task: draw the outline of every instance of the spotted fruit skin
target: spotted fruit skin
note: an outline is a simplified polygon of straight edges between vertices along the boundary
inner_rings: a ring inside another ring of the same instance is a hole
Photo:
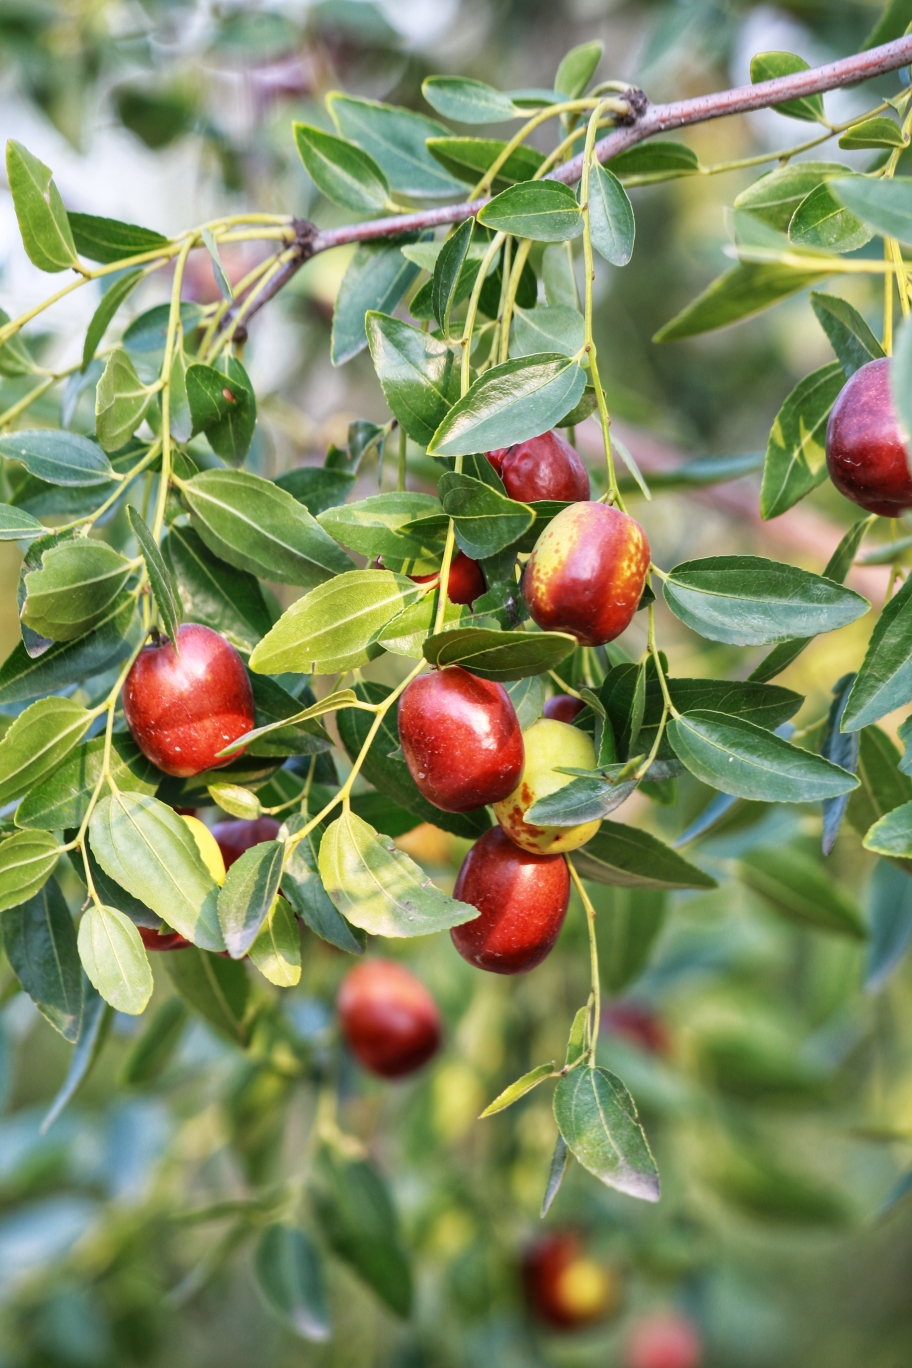
[[[613,641],[629,626],[641,600],[650,562],[650,548],[642,527],[633,519],[613,507],[595,502],[580,502],[562,510],[543,531],[534,548],[523,574],[523,594],[531,617],[543,629],[570,633],[583,645],[593,646]]]
[[[561,856],[534,855],[517,847],[498,826],[490,828],[467,853],[454,887],[454,897],[479,909],[480,916],[451,930],[451,938],[460,955],[475,967],[507,976],[527,972],[542,962],[552,950],[562,926],[569,902],[570,880],[566,862]]]
[[[826,437],[826,460],[831,481],[844,496],[867,511],[883,516],[895,517],[912,507],[912,478],[909,467],[909,455],[890,393],[890,358],[880,358],[865,364],[851,377],[838,395],[828,422]]]
[[[168,775],[187,778],[228,763],[228,758],[219,758],[219,751],[255,726],[254,703],[248,676],[239,654],[221,635],[200,624],[187,623],[178,631],[178,653],[167,638],[143,648],[130,670],[123,691],[124,714],[131,732],[142,753]]]
[[[422,795],[445,812],[465,812],[499,800],[514,788],[522,772],[524,757],[523,735],[512,703],[503,685],[476,677],[458,666],[451,666],[413,679],[401,696],[398,708],[399,736],[409,772]]]
[[[384,1078],[399,1078],[417,1070],[436,1053],[441,1041],[441,1022],[436,1003],[422,983],[404,967],[394,961],[375,959],[358,964],[346,975],[339,992],[337,1004],[341,1028],[350,1051],[365,1069]]]
[[[538,1318],[556,1329],[573,1330],[603,1319],[619,1311],[622,1298],[622,1282],[616,1270],[607,1268],[586,1256],[580,1235],[574,1230],[553,1232],[536,1241],[527,1251],[523,1263],[523,1278],[527,1303],[530,1309]]]
[[[510,497],[519,501],[528,502],[547,500],[568,501],[589,500],[590,484],[587,469],[573,446],[558,431],[552,430],[539,436],[506,448],[487,453],[488,459],[500,476]]]
[[[260,843],[276,839],[281,824],[274,818],[267,815],[254,819],[227,819],[215,824],[211,830],[222,856],[226,870],[247,850]]]
[[[601,825],[599,820],[568,827],[541,826],[528,822],[525,815],[536,801],[558,791],[572,781],[572,776],[557,772],[557,766],[587,769],[595,768],[596,756],[592,740],[586,733],[563,722],[543,717],[524,732],[526,758],[521,780],[513,792],[493,807],[500,825],[509,838],[524,850],[541,854],[555,854],[574,850],[589,841]]]
[[[542,712],[543,717],[570,724],[585,706],[583,700],[575,698],[567,694],[558,694],[550,698],[545,702]]]

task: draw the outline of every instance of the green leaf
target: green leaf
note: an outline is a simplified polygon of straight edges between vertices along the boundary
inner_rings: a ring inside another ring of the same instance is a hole
[[[372,311],[366,314],[366,327],[372,358],[387,404],[407,434],[420,445],[428,445],[459,393],[459,377],[453,351],[450,347],[425,333],[383,313]]]
[[[700,168],[699,158],[695,152],[686,145],[669,140],[649,140],[629,149],[608,161],[607,166],[617,176],[643,184],[676,178],[697,173]]]
[[[431,636],[424,644],[424,657],[440,668],[447,665],[460,665],[480,677],[503,682],[540,674],[554,668],[576,648],[575,638],[563,633],[549,632],[495,631],[485,628],[458,628]]]
[[[326,99],[327,106],[339,132],[359,146],[372,157],[384,172],[392,189],[413,199],[442,198],[458,195],[462,188],[460,182],[451,177],[430,154],[425,146],[427,139],[448,135],[449,130],[438,122],[406,109],[332,92]]]
[[[874,26],[859,50],[866,51],[901,37],[905,34],[912,19],[912,7],[909,0],[887,0],[887,3]]]
[[[544,242],[559,242],[577,237],[583,230],[582,215],[573,190],[559,181],[527,181],[508,187],[488,203],[478,214],[476,221],[496,231]]]
[[[183,618],[182,603],[174,582],[157,543],[148,526],[137,509],[131,505],[128,509],[128,519],[146,565],[149,581],[165,632],[172,642],[177,641],[177,633]]]
[[[859,786],[855,776],[815,754],[802,750],[770,732],[746,720],[709,711],[699,710],[670,720],[667,731],[672,748],[688,770],[704,783],[725,793],[766,802],[816,802],[848,792]]]
[[[634,1197],[654,1202],[659,1200],[659,1176],[632,1099],[621,1081],[605,1069],[582,1066],[569,1073],[559,1082],[554,1095],[554,1114],[561,1134],[574,1157],[590,1172],[608,1186]]]
[[[40,270],[53,273],[69,269],[79,262],[68,218],[50,169],[16,140],[9,139],[6,146],[6,161],[7,179],[24,247],[29,258]]]
[[[282,896],[276,896],[261,929],[249,949],[249,957],[252,963],[269,982],[280,987],[290,987],[297,984],[301,977],[301,945],[298,924],[291,906]]]
[[[238,649],[248,653],[273,624],[257,579],[249,573],[227,564],[213,555],[197,533],[188,527],[172,526],[162,546],[163,559],[168,566],[178,589],[185,613],[192,620],[220,632]]]
[[[509,695],[521,727],[524,730],[540,717],[545,699],[545,682],[543,676],[529,676],[516,681],[506,682],[505,687]]]
[[[366,1162],[350,1159],[324,1145],[317,1158],[316,1169],[317,1185],[313,1193],[315,1210],[324,1235],[332,1250],[352,1267],[397,1316],[409,1316],[412,1299],[412,1282],[408,1258],[400,1241],[397,1215],[386,1185],[378,1172]]]
[[[35,431],[20,431],[0,437],[0,455],[22,462],[28,471],[40,479],[56,485],[73,486],[93,486],[109,483],[114,477],[114,472],[106,455],[96,443],[77,434],[64,431],[39,430]]]
[[[426,100],[437,112],[454,121],[465,124],[491,124],[523,117],[523,110],[516,107],[510,96],[480,81],[460,77],[432,76],[422,82],[422,92]]]
[[[579,400],[585,387],[585,373],[577,362],[558,353],[546,353],[508,360],[481,375],[441,422],[428,445],[429,454],[444,456],[466,455],[520,442],[546,431],[561,419]]]
[[[508,145],[503,140],[462,137],[440,137],[427,139],[426,147],[433,157],[454,176],[473,184],[481,178]],[[496,190],[509,184],[532,179],[544,160],[542,153],[521,145],[512,152],[497,174],[493,183]]]
[[[879,234],[895,237],[906,243],[912,242],[912,177],[905,176],[886,180],[881,179],[873,180],[863,176],[850,176],[832,180],[829,187],[834,198]]]
[[[91,714],[73,699],[49,697],[34,702],[15,719],[0,741],[0,805],[4,805],[34,788],[57,769],[86,733],[93,719]]]
[[[665,923],[668,907],[668,900],[664,891],[620,888],[598,883],[590,883],[589,892],[597,912],[596,931],[602,989],[613,996],[636,981],[648,963],[652,950]],[[577,867],[581,867],[577,855],[587,853],[583,850],[574,856]]]
[[[309,588],[351,568],[351,561],[302,505],[270,481],[247,472],[215,469],[202,472],[182,485],[182,494],[190,512],[192,525],[212,552],[232,565],[260,577]]]
[[[40,1126],[40,1134],[45,1134],[75,1095],[88,1076],[98,1057],[105,1042],[113,1017],[113,1010],[86,979],[84,985],[84,1005],[79,1037],[75,1044],[65,1078]]]
[[[205,226],[200,233],[202,241],[210,257],[214,279],[222,297],[229,304],[233,302],[233,291],[222,262],[217,241],[211,229]]]
[[[849,168],[837,163],[809,161],[794,161],[761,177],[737,196],[734,202],[735,209],[748,211],[782,232],[787,230],[798,207],[817,187],[833,177],[848,174]]]
[[[262,815],[262,807],[256,795],[242,785],[230,783],[214,783],[207,786],[209,795],[214,803],[230,815],[243,820],[253,820]]]
[[[784,564],[753,556],[720,556],[682,563],[671,571],[664,585],[665,601],[678,618],[704,637],[737,645],[754,645],[835,630],[856,620],[870,608],[867,600],[827,578]]]
[[[751,80],[754,84],[809,70],[809,64],[797,55],[779,51],[770,51],[757,54],[751,59],[750,70]],[[823,98],[819,93],[778,103],[772,107],[780,113],[799,120],[814,122],[825,120]]]
[[[865,245],[871,240],[873,233],[864,223],[834,199],[825,182],[810,193],[798,208],[789,226],[789,238],[800,246],[840,253],[851,252]]]
[[[221,399],[224,404],[224,412],[220,420],[208,422],[204,433],[212,450],[225,461],[233,465],[241,464],[249,451],[256,425],[257,410],[254,390],[246,371],[237,358],[224,353],[213,368],[221,377]],[[188,402],[189,398],[189,374],[188,370]]]
[[[325,729],[316,719],[334,705],[327,699],[312,703],[313,696],[309,688],[304,690],[300,699],[289,693],[274,680],[264,675],[249,674],[254,700],[257,738],[247,745],[249,757],[267,756],[284,757],[292,755],[312,755],[331,749],[332,741]],[[234,742],[225,750],[231,755],[239,742]]]
[[[308,1342],[323,1342],[331,1336],[331,1323],[326,1303],[320,1255],[313,1243],[299,1228],[284,1224],[274,1224],[266,1227],[261,1233],[254,1256],[254,1268],[257,1287],[268,1309],[291,1331]]]
[[[151,393],[140,380],[129,354],[119,346],[110,356],[96,389],[96,430],[98,439],[105,451],[112,452],[123,446],[133,435],[145,416],[151,400]]]
[[[77,938],[72,916],[56,880],[51,878],[38,893],[17,907],[7,909],[0,918],[4,950],[17,979],[43,1015],[64,1038],[73,1043],[78,1039],[83,1011],[83,975],[77,948]]]
[[[825,432],[829,414],[846,378],[842,364],[837,360],[806,376],[789,395],[776,418],[768,442],[761,494],[761,514],[764,520],[779,516],[790,508],[826,478]]]
[[[546,1216],[560,1188],[569,1163],[570,1154],[562,1135],[558,1133],[552,1157],[545,1191],[542,1202],[540,1214],[542,1220]]]
[[[912,801],[912,780],[898,767],[902,762],[896,745],[879,727],[871,725],[862,729],[859,735],[859,748],[857,771],[861,786],[851,795],[847,810],[848,820],[862,838],[877,821],[890,812]],[[912,874],[912,862],[898,857],[892,857],[895,864]]]
[[[343,504],[356,483],[357,476],[341,470],[309,467],[300,467],[277,477],[275,483],[289,493],[315,517],[327,509]]]
[[[896,864],[886,860],[878,860],[869,887],[868,900],[871,924],[864,985],[866,993],[873,994],[882,990],[904,958],[912,938],[912,881]]]
[[[355,212],[369,213],[381,210],[389,203],[389,185],[383,172],[371,156],[346,140],[304,123],[295,122],[292,126],[298,152],[311,180],[320,192],[333,203]]]
[[[402,257],[401,241],[415,241],[414,236],[393,242],[378,244],[365,243],[360,245],[348,265],[336,298],[332,323],[331,356],[333,366],[340,366],[362,351],[368,344],[365,322],[366,314],[376,311],[388,315],[400,302],[418,275],[419,267]]]
[[[793,846],[779,845],[774,848],[757,847],[742,857],[739,872],[742,881],[759,894],[781,914],[792,920],[863,940],[867,935],[867,930],[854,900],[824,872],[819,863]]]
[[[537,799],[528,811],[529,820],[540,825],[566,827],[601,820],[623,803],[637,787],[637,780],[610,782],[608,776],[578,775],[558,790]],[[619,771],[624,767],[619,765],[615,768]]]
[[[105,1000],[117,1010],[133,1016],[143,1012],[152,994],[153,984],[151,969],[142,941],[134,924],[126,915],[113,908],[92,904],[83,915],[78,931],[78,949],[83,966],[90,981]]]
[[[147,310],[131,322],[124,332],[121,342],[127,351],[157,370],[163,357],[170,328],[171,304],[165,303]],[[204,316],[201,306],[189,301],[182,301],[180,307],[180,323],[185,337],[199,327]]]
[[[21,609],[21,620],[34,631],[53,641],[69,641],[82,636],[98,623],[118,598],[133,571],[132,563],[104,542],[79,537],[50,547],[41,554],[40,567],[27,572],[24,577],[25,596]]]
[[[354,930],[336,908],[327,894],[318,873],[318,855],[324,829],[321,825],[299,841],[288,856],[282,875],[282,893],[294,910],[314,933],[347,953],[359,955],[364,952],[365,942],[364,932]],[[306,823],[302,814],[296,814],[286,822],[286,828],[291,836]]]
[[[478,916],[477,909],[443,894],[407,855],[352,812],[344,809],[342,815],[326,829],[319,851],[319,872],[329,897],[348,921],[370,933],[392,937],[408,937],[427,934],[461,924]]]
[[[36,373],[37,367],[22,338],[21,333],[13,333],[0,346],[0,375],[10,378],[17,378]],[[9,315],[0,308],[0,328],[11,321]]]
[[[838,147],[849,150],[891,148],[903,147],[907,145],[901,129],[895,121],[886,116],[875,116],[857,123],[843,133],[839,140]]]
[[[89,324],[83,349],[82,370],[84,372],[94,357],[98,346],[119,308],[144,276],[142,269],[128,272],[113,282],[105,292]]]
[[[912,858],[912,800],[888,812],[869,828],[863,840],[864,847],[872,852],[889,857],[907,859]]]
[[[409,657],[416,660],[422,659],[425,640],[432,634],[436,619],[437,595],[431,592],[407,609],[380,632],[377,638],[377,643],[390,653]],[[448,600],[445,607],[442,630],[471,623],[474,616],[470,607],[453,604]]]
[[[287,671],[312,674],[328,674],[353,669],[371,659],[369,647],[381,630],[405,609],[422,598],[422,588],[403,576],[380,570],[351,570],[312,590],[288,609],[254,651],[250,661],[251,669],[268,675]]]
[[[857,731],[912,700],[912,576],[884,607],[872,631],[865,657],[848,700],[842,722],[842,731]]]
[[[370,496],[356,503],[329,509],[319,516],[319,524],[337,540],[359,553],[370,557],[381,556],[387,569],[412,573],[430,573],[438,569],[447,527],[438,501],[429,495],[400,491]]]
[[[846,299],[817,292],[811,292],[810,299],[811,305],[841,364],[845,377],[849,378],[865,364],[884,355],[882,346],[857,310]]]
[[[132,597],[125,596],[114,603],[93,631],[73,642],[63,642],[53,645],[37,658],[30,657],[21,640],[0,667],[0,704],[21,702],[94,676],[124,659],[139,643],[141,628]]]
[[[39,521],[20,509],[7,504],[0,504],[0,541],[26,540],[32,537],[45,535],[47,530]]]
[[[196,362],[188,367],[186,373],[186,390],[192,421],[192,431],[194,435],[222,422],[228,414],[229,402],[226,396],[226,377],[223,372],[211,366]]]
[[[633,210],[626,192],[615,174],[596,161],[593,166],[589,187],[589,219],[592,244],[601,255],[613,265],[622,267],[630,261],[634,249],[635,225]]]
[[[450,315],[456,300],[460,279],[472,239],[474,227],[474,219],[470,217],[461,224],[444,244],[437,258],[433,273],[432,302],[433,313],[445,335],[449,335]]]
[[[107,218],[78,213],[70,212],[67,215],[75,246],[80,255],[104,264],[110,264],[141,254],[152,252],[168,243],[168,239],[155,231]]]
[[[515,306],[511,345],[512,356],[523,357],[549,352],[558,352],[570,357],[577,355],[585,344],[585,326],[583,316],[574,308],[563,305],[545,305],[526,310]]]
[[[717,885],[715,880],[648,832],[619,823],[604,822],[594,837],[583,847],[573,852],[573,861],[581,876],[585,879],[617,887],[661,891],[679,888],[712,888]]]
[[[822,279],[829,272],[804,268],[796,268],[777,263],[741,263],[720,276],[700,295],[655,334],[653,342],[674,341],[722,328],[752,315]]]
[[[555,1065],[552,1061],[535,1067],[510,1085],[502,1092],[481,1112],[479,1119],[484,1119],[505,1109],[532,1090],[541,1082],[555,1075]]]
[[[188,939],[204,949],[219,950],[225,948],[216,908],[218,889],[199,852],[196,842],[186,823],[169,806],[147,795],[121,791],[101,798],[93,813],[88,830],[91,848],[100,865],[110,877]]]
[[[576,46],[568,51],[559,64],[554,82],[554,90],[568,101],[580,98],[588,86],[597,68],[603,54],[604,46],[601,40],[594,40]]]
[[[230,866],[226,879],[218,895],[218,916],[227,949],[232,958],[241,959],[251,947],[270,911],[277,892],[282,871],[284,843],[277,840],[261,842],[247,850]]]
[[[529,505],[512,500],[486,483],[467,475],[445,472],[439,479],[438,490],[445,513],[454,520],[456,539],[460,548],[473,559],[480,560],[498,553],[518,540],[535,522],[535,512]]]
[[[175,988],[183,1000],[221,1033],[235,1044],[246,1045],[248,1038],[246,1017],[250,983],[242,963],[191,946],[180,951],[164,955],[165,966]]]
[[[155,1083],[171,1062],[179,1047],[184,1034],[188,1016],[187,1008],[179,997],[174,996],[167,999],[157,1011],[143,1033],[136,1042],[120,1072],[118,1082],[125,1087],[145,1087]]]

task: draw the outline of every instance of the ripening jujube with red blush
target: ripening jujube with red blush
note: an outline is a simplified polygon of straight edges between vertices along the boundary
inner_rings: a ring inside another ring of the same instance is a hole
[[[831,481],[844,496],[869,512],[895,518],[912,507],[912,475],[909,468],[909,455],[890,391],[890,358],[879,358],[864,365],[850,378],[837,397],[828,421],[826,436],[826,460]]]
[[[227,819],[214,824],[211,829],[222,855],[226,870],[249,849],[258,844],[275,839],[280,828],[280,823],[274,818],[267,815],[254,819]]]
[[[558,694],[548,699],[543,706],[542,714],[545,718],[571,724],[585,706],[582,699],[575,698],[567,694]]]
[[[701,1337],[691,1321],[677,1313],[665,1312],[645,1316],[635,1324],[629,1336],[623,1361],[624,1368],[700,1368],[703,1358]]]
[[[558,431],[552,430],[510,447],[487,453],[488,459],[502,479],[508,495],[517,501],[528,502],[551,500],[571,502],[590,499],[590,485],[588,472],[574,447]]]
[[[569,902],[570,878],[566,862],[561,855],[537,855],[516,846],[498,826],[490,829],[470,849],[462,865],[454,889],[454,897],[479,909],[480,916],[450,930],[453,943],[463,958],[476,967],[493,972],[512,975],[527,972],[542,962],[552,950],[563,924]]]
[[[124,714],[134,739],[144,755],[166,773],[184,779],[230,762],[218,753],[255,726],[254,701],[247,673],[239,654],[220,634],[202,625],[190,623],[180,627],[177,636],[178,651],[166,637],[144,647],[131,668],[123,689]]]
[[[522,592],[531,617],[542,629],[570,633],[581,645],[594,646],[612,641],[629,626],[641,600],[650,563],[650,548],[643,529],[635,520],[614,507],[596,502],[580,502],[563,509],[549,524],[538,539],[523,574]]]
[[[478,563],[460,550],[453,556],[450,567],[447,586],[447,597],[450,602],[458,605],[469,606],[478,597],[485,593],[486,587],[483,575]],[[417,583],[427,582],[438,577],[434,575],[408,576]]]
[[[398,705],[399,736],[409,772],[421,794],[437,807],[449,812],[465,812],[497,801],[511,792],[522,774],[524,759],[522,731],[513,705],[503,685],[476,677],[456,665],[415,678],[404,691]]]
[[[374,959],[356,965],[346,976],[339,991],[337,1005],[342,1033],[351,1052],[364,1068],[384,1078],[399,1078],[418,1069],[436,1053],[441,1040],[441,1022],[436,1003],[424,985],[404,967],[394,961]]]
[[[523,1280],[527,1303],[534,1315],[553,1328],[575,1330],[619,1312],[622,1298],[622,1282],[617,1270],[608,1268],[586,1255],[582,1239],[575,1230],[564,1230],[543,1236],[528,1249],[523,1260]]]

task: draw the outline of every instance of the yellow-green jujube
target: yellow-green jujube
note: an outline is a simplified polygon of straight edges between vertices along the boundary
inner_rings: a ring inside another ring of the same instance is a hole
[[[595,769],[596,757],[592,739],[577,727],[542,717],[524,732],[525,762],[522,776],[516,789],[507,797],[494,805],[495,814],[504,832],[521,848],[536,854],[556,854],[574,850],[589,841],[600,827],[600,819],[569,827],[541,826],[526,822],[525,813],[539,800],[554,793],[571,782],[573,776],[559,772],[556,767]]]

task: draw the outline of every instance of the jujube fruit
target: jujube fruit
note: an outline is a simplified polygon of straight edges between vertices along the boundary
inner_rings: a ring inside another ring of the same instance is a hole
[[[337,1005],[342,1032],[350,1051],[364,1068],[384,1078],[398,1078],[419,1069],[438,1049],[441,1037],[441,1020],[434,999],[418,979],[398,963],[381,958],[357,964],[346,976],[339,991]]]
[[[702,1361],[702,1343],[697,1329],[689,1320],[675,1313],[662,1313],[644,1317],[633,1328],[628,1339],[623,1368],[698,1368]]]
[[[570,876],[563,856],[533,854],[516,846],[499,827],[493,827],[477,841],[465,857],[455,885],[454,897],[479,909],[480,916],[450,930],[453,943],[461,956],[476,967],[501,974],[525,973],[540,964],[552,950],[563,923],[569,902]]]
[[[147,950],[156,952],[171,951],[186,948],[192,943],[177,931],[162,931],[142,926],[136,927],[144,946]]]
[[[523,1262],[523,1278],[527,1302],[534,1314],[552,1327],[569,1330],[576,1329],[618,1312],[622,1298],[622,1286],[619,1274],[586,1256],[580,1236],[574,1231],[560,1231],[540,1238],[527,1252]]]
[[[204,626],[192,623],[181,626],[178,632],[178,652],[166,637],[144,647],[128,673],[123,692],[124,713],[131,732],[142,753],[168,775],[186,778],[229,763],[227,758],[219,758],[219,751],[255,727],[254,702],[246,670],[238,653],[220,634]]]
[[[480,567],[477,562],[460,550],[453,558],[451,562],[447,591],[447,600],[458,605],[469,606],[475,599],[486,592],[486,584]],[[438,571],[430,574],[407,576],[416,583],[427,583],[438,578]],[[375,568],[385,568],[381,557],[374,562]]]
[[[254,819],[227,819],[214,824],[211,830],[221,852],[226,870],[247,850],[260,843],[276,839],[281,824],[274,818],[267,815]]]
[[[553,430],[507,448],[487,453],[489,460],[499,474],[510,497],[521,502],[533,502],[545,500],[572,501],[589,500],[590,484],[587,469],[573,446],[558,431]]]
[[[890,392],[890,358],[879,358],[864,365],[850,378],[837,397],[828,422],[826,436],[826,456],[828,471],[833,484],[845,497],[868,511],[882,516],[895,517],[912,507],[912,478],[909,467],[909,455]]]
[[[526,813],[538,800],[557,792],[572,782],[573,776],[558,772],[557,766],[585,769],[595,769],[596,756],[592,739],[584,732],[563,722],[542,717],[524,732],[525,762],[520,781],[512,792],[494,806],[496,818],[506,834],[519,846],[534,853],[553,854],[574,850],[589,840],[598,830],[600,820],[564,827],[533,824],[526,820]]]
[[[567,694],[558,694],[550,698],[545,702],[542,712],[543,717],[570,724],[585,706],[584,701]]]
[[[505,797],[515,786],[522,772],[524,753],[522,731],[511,699],[501,684],[476,677],[458,666],[451,666],[414,679],[403,692],[398,705],[399,736],[409,772],[422,795],[442,810],[463,813]]]
[[[670,1048],[670,1039],[666,1025],[657,1013],[645,1005],[630,1001],[615,1003],[603,1008],[601,1020],[603,1029],[609,1032],[625,1036],[646,1051],[657,1054],[666,1054]]]
[[[612,641],[628,627],[641,601],[650,562],[650,547],[641,525],[614,507],[596,502],[580,502],[562,510],[542,532],[525,567],[522,584],[524,598],[532,619],[543,629],[571,633],[581,645],[593,646]]]

